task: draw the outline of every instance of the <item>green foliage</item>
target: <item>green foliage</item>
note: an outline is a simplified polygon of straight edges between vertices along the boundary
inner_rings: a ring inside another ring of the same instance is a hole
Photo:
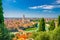
[[[12,40],[15,36],[14,34],[10,34],[10,38],[8,39]]]
[[[25,29],[25,31],[29,31],[36,30],[36,27],[32,27],[34,28],[29,28]]]
[[[33,25],[33,27],[37,27],[37,23]]]
[[[60,15],[58,18],[58,26],[60,26]]]
[[[0,40],[10,40],[10,38],[9,31],[7,29],[4,24],[4,20],[3,11],[2,4],[2,0],[0,0]]]
[[[2,0],[0,0],[0,24],[4,22],[3,11],[2,4]]]
[[[55,26],[55,23],[53,19],[50,23],[50,27],[49,30],[54,30]]]
[[[49,40],[49,35],[45,32],[43,32],[39,34],[35,39],[36,40]]]
[[[4,24],[0,24],[0,39],[3,40],[9,40],[9,36],[10,38],[9,33],[7,29],[8,28],[5,28]]]
[[[50,40],[60,40],[60,27],[59,27],[55,29],[52,34]]]
[[[49,40],[50,37],[48,33],[46,32],[33,32],[32,36],[30,37],[33,38],[35,40]]]
[[[44,31],[38,32],[33,32],[32,36],[30,37],[33,38],[35,40],[60,40],[60,27],[56,28],[52,31],[45,32],[47,31],[43,32]]]
[[[38,31],[45,31],[45,21],[43,17],[39,22],[39,27]]]
[[[15,36],[12,34],[10,34],[9,30],[6,28],[4,24],[0,24],[0,40],[13,40],[11,39]]]
[[[30,37],[34,39],[40,34],[37,32],[32,32],[32,35]]]
[[[60,24],[60,17],[59,15],[58,22],[58,26],[59,27],[55,28],[55,23],[53,19],[50,23],[49,21],[50,25],[50,26],[49,30],[53,30],[54,31],[50,31],[46,32],[44,28],[45,28],[45,22],[43,17],[39,22],[39,25],[38,32],[33,32],[32,36],[30,37],[33,38],[35,40],[60,40],[60,26],[59,28]]]

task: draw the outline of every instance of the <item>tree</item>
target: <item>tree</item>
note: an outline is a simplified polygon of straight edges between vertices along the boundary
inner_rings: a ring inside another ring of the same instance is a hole
[[[33,25],[33,27],[37,27],[37,23]]]
[[[0,0],[0,24],[4,22],[3,10],[2,5],[2,0]]]
[[[38,31],[45,31],[45,21],[43,17],[39,22],[39,27]]]
[[[53,19],[50,23],[50,27],[49,30],[54,30],[55,26],[55,23]]]
[[[4,24],[0,24],[0,40],[9,40],[10,36],[8,31],[6,27],[5,28]]]
[[[0,40],[10,40],[10,34],[6,27],[5,28],[4,21],[3,11],[2,4],[2,0],[0,0]]]
[[[60,26],[60,15],[58,18],[58,26]]]

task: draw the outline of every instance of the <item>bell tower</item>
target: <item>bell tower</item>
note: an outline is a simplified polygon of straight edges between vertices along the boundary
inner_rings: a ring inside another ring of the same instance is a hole
[[[25,15],[23,13],[22,20],[23,24],[25,21]]]

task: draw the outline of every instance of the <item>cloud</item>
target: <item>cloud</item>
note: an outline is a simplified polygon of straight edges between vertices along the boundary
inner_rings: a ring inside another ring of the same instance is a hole
[[[53,9],[54,6],[50,5],[41,5],[43,6],[39,6],[38,8],[47,9]]]
[[[50,5],[43,5],[39,6],[29,7],[29,9],[53,9],[54,6]]]
[[[60,4],[60,0],[56,0],[51,4]]]
[[[56,0],[56,3],[59,4],[60,4],[60,0]]]
[[[55,6],[49,5],[43,5],[39,6],[29,7],[31,9],[51,9]]]
[[[29,9],[41,9],[50,10],[56,8],[60,8],[60,5],[40,5],[42,6],[37,6],[29,7]]]
[[[37,9],[38,7],[39,6],[35,6],[33,7],[29,7],[29,9]]]

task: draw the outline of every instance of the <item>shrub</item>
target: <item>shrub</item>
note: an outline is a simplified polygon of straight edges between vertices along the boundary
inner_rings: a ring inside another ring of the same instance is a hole
[[[48,34],[45,32],[40,32],[39,35],[34,39],[37,40],[49,40],[49,34]]]
[[[60,40],[60,27],[59,27],[55,29],[52,34],[50,38],[50,40]]]
[[[44,32],[40,31],[42,32],[37,32],[33,33],[31,37],[35,40],[49,40],[50,37],[48,33],[46,32]]]

